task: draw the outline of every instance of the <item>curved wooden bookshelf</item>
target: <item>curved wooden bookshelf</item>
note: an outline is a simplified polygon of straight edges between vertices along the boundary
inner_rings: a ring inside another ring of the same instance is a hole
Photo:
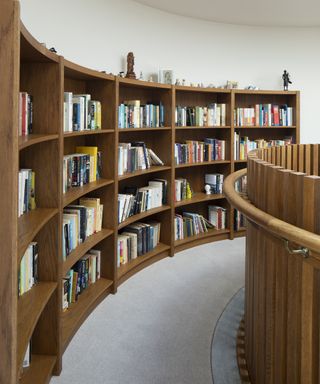
[[[163,205],[163,206],[151,209],[146,211],[132,216],[127,219],[119,224],[118,227],[119,230],[130,224],[143,219],[152,215],[166,211],[171,209],[171,207],[167,205]]]
[[[100,134],[114,133],[116,131],[113,129],[103,129],[99,130],[89,130],[70,132],[64,132],[64,135],[63,133],[64,138],[74,137],[83,136],[89,135]]]
[[[223,199],[226,197],[222,194],[213,194],[207,195],[206,193],[200,192],[198,192],[194,194],[191,199],[185,199],[174,203],[176,208],[179,207],[188,205],[193,204],[200,203],[208,201],[209,202],[215,200]]]
[[[171,127],[143,127],[139,128],[118,128],[118,132],[120,133],[131,132],[136,132],[153,131],[167,131],[171,130]]]
[[[43,143],[49,141],[56,140],[60,137],[59,136],[58,134],[29,134],[31,135],[23,136],[19,136],[19,149],[21,150],[28,147],[36,144]]]
[[[229,238],[230,229],[214,230],[212,229],[207,232],[197,235],[184,238],[186,239],[177,240],[174,242],[175,252],[178,252],[187,248],[189,248],[215,240],[220,240]]]
[[[17,337],[18,341],[17,350],[17,369],[19,370],[22,365],[23,360],[28,344],[38,320],[43,310],[57,287],[57,283],[53,282],[39,282],[29,291],[19,297],[18,304],[18,333]]]
[[[183,168],[187,167],[202,166],[210,165],[221,164],[229,164],[230,162],[230,160],[216,160],[214,161],[209,161],[193,163],[189,163],[183,164],[175,165],[175,168]]]
[[[115,77],[114,75],[111,75],[88,68],[82,66],[65,59],[63,59],[64,69],[65,75],[71,78],[85,80],[83,79],[89,80],[96,79],[105,80],[109,80],[114,81]]]
[[[118,180],[120,181],[125,180],[130,178],[139,176],[152,173],[169,170],[172,168],[169,166],[152,166],[148,169],[135,171],[130,173],[127,173],[123,175],[118,176]]]
[[[57,360],[56,356],[45,355],[41,355],[33,354],[31,358],[31,364],[24,372],[18,384],[25,384],[44,383],[48,383],[52,375],[52,372]]]
[[[69,204],[74,201],[91,192],[103,187],[110,185],[114,183],[114,181],[109,179],[99,179],[99,180],[83,185],[85,186],[79,187],[73,187],[68,190],[64,195],[63,193],[63,200],[62,204],[64,208],[66,206]]]
[[[48,221],[54,217],[59,211],[58,209],[54,208],[39,208],[24,214],[18,219],[18,232],[19,236],[18,247],[18,265],[21,259],[25,252],[29,244]]]
[[[111,292],[111,288],[113,284],[113,281],[104,278],[100,278],[97,282],[91,285],[79,295],[77,302],[71,304],[70,308],[63,312],[61,321],[62,323],[62,346],[63,352],[71,340],[73,336],[86,318],[103,299]]]
[[[110,236],[114,233],[113,230],[107,229],[102,229],[101,231],[92,235],[87,238],[85,242],[81,244],[68,255],[66,259],[63,263],[62,271],[62,275],[65,276],[67,273],[75,263],[91,249],[97,244],[101,241]]]
[[[117,273],[118,283],[120,284],[122,283],[131,276],[142,269],[163,258],[169,255],[170,250],[171,246],[160,243],[154,249],[147,253],[143,255],[139,256],[135,259],[125,264],[118,267]]]

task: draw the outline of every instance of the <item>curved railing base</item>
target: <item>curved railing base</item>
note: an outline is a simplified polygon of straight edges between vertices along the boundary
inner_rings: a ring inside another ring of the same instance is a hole
[[[245,332],[244,319],[243,317],[239,325],[237,336],[237,345],[236,349],[237,361],[239,370],[239,374],[241,379],[242,384],[251,384],[251,383],[247,366],[246,358],[245,353]]]

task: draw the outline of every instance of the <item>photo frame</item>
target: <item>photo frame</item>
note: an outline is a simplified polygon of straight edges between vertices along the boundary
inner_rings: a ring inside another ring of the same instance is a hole
[[[171,70],[159,70],[159,82],[165,84],[173,84],[173,71]]]

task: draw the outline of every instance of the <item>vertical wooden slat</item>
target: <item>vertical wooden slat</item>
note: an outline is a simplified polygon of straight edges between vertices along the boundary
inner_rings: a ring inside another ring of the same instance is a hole
[[[0,136],[2,142],[0,156],[0,180],[3,197],[0,201],[1,218],[0,223],[0,241],[1,245],[0,260],[1,269],[0,276],[0,301],[1,305],[0,328],[0,383],[12,384],[17,382],[16,374],[17,314],[17,289],[18,283],[17,278],[18,274],[17,269],[17,205],[18,191],[17,187],[18,171],[18,103],[19,81],[19,3],[7,0],[3,0],[0,6],[0,61],[1,65],[0,86],[0,111]]]
[[[292,146],[290,145],[289,144],[286,148],[286,166],[285,166],[286,168],[291,170],[292,168]]]
[[[295,143],[293,146],[292,144],[292,170],[297,171],[298,171],[298,147]]]
[[[310,144],[305,145],[304,153],[305,151],[304,158],[304,164],[305,162],[304,172],[308,175],[312,174],[312,160],[311,155],[312,157],[312,151],[311,144]]]
[[[281,147],[281,158],[280,165],[284,168],[286,168],[286,151],[288,146],[285,145]]]
[[[278,146],[276,148],[276,158],[275,165],[276,165],[280,166],[281,164],[281,148],[282,147]]]
[[[275,165],[276,163],[276,147],[271,147],[271,163]]]
[[[305,172],[305,148],[302,144],[298,146],[298,171],[301,172]]]
[[[319,152],[320,154],[319,148],[319,144],[313,144],[312,147],[312,174],[318,176],[319,174]]]

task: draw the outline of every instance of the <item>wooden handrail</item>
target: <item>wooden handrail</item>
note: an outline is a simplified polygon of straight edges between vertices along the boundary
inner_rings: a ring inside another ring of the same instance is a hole
[[[247,219],[251,221],[277,237],[300,245],[300,246],[305,247],[314,252],[319,253],[320,249],[320,236],[280,220],[256,207],[251,203],[239,195],[235,190],[234,186],[236,181],[246,175],[248,169],[243,169],[229,175],[224,182],[223,189],[224,193],[231,205],[237,209],[245,215]],[[319,260],[320,259],[317,255],[310,253],[310,255]]]

